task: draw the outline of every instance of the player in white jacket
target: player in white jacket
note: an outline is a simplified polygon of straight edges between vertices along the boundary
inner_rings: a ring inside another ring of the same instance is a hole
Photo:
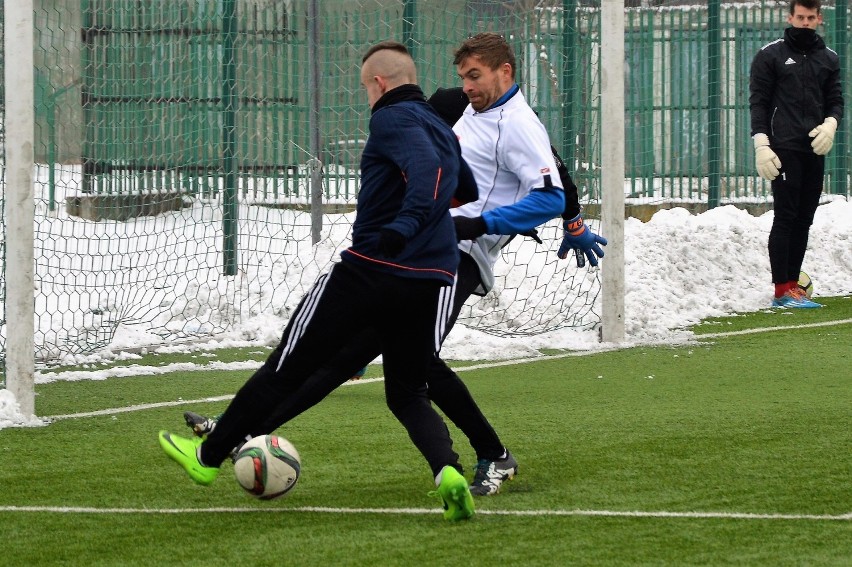
[[[473,173],[479,192],[479,200],[451,210],[456,229],[461,254],[450,326],[454,323],[465,300],[472,294],[485,295],[494,285],[493,269],[502,249],[514,235],[522,234],[564,213],[566,206],[565,194],[546,130],[526,101],[515,80],[515,59],[512,49],[502,36],[494,33],[481,33],[466,40],[455,52],[454,63],[470,103],[453,128],[459,138],[463,156]],[[502,444],[484,416],[479,415],[476,422],[463,429],[478,453],[478,462],[471,490],[475,495],[495,494],[504,481],[514,476],[518,467],[516,460]],[[565,221],[565,236],[558,255],[564,259],[569,248],[578,251],[577,260],[582,265],[584,254],[594,266],[604,254],[599,245],[607,242],[584,226],[580,213]],[[466,403],[461,380],[439,358],[430,371],[429,386],[444,392],[453,390],[450,384],[457,384],[457,401]],[[453,406],[453,399],[443,399],[439,405],[444,409]],[[475,433],[477,424],[481,434]]]
[[[452,210],[462,251],[470,254],[479,267],[483,285],[475,293],[484,294],[494,285],[493,267],[499,257],[501,248],[515,235],[528,231],[563,213],[565,206],[564,192],[546,130],[526,101],[515,80],[515,59],[511,48],[501,35],[483,32],[467,40],[456,52],[454,61],[470,104],[454,127],[462,148],[463,156],[472,170],[479,189],[479,200]],[[606,241],[584,229],[581,217],[571,220],[580,224],[572,230],[579,235],[584,233],[589,241],[583,248],[593,266],[603,253],[598,244]]]

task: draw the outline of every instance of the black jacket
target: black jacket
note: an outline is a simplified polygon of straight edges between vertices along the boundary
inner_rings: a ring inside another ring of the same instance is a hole
[[[809,45],[802,45],[791,32],[792,28],[786,28],[783,38],[766,45],[756,55],[751,65],[750,86],[751,134],[763,133],[768,135],[772,149],[812,152],[810,131],[832,115],[840,125],[843,114],[844,103],[841,90],[839,60],[837,53],[827,48],[822,38],[813,33]]]

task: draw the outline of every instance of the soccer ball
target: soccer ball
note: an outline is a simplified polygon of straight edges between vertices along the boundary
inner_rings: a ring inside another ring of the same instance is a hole
[[[273,435],[263,435],[247,441],[238,451],[234,458],[234,473],[238,484],[249,493],[262,500],[270,500],[284,495],[294,487],[299,478],[301,466],[298,451],[287,439]]]
[[[810,277],[805,272],[801,271],[799,275],[798,284],[799,288],[803,290],[808,298],[811,298],[813,293],[813,283]]]

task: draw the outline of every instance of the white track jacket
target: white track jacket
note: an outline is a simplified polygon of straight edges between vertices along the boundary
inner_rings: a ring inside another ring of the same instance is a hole
[[[459,243],[460,250],[471,255],[479,267],[483,289],[476,290],[478,294],[486,294],[494,285],[494,266],[504,245],[516,234],[534,227],[560,214],[564,206],[564,194],[546,130],[526,101],[522,93],[518,90],[504,102],[478,113],[469,104],[453,129],[459,138],[463,156],[470,167],[477,182],[479,197],[477,201],[452,209],[450,214],[471,217],[483,216],[489,232],[473,241],[463,241]],[[562,203],[542,203],[537,199],[528,199],[526,203],[519,203],[535,190],[557,190]],[[512,206],[510,218],[505,216],[507,209],[495,209]]]

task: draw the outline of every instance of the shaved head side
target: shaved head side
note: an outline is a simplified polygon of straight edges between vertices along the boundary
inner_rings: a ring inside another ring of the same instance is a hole
[[[372,46],[363,57],[362,61],[360,81],[366,91],[369,106],[373,108],[377,101],[387,92],[403,85],[416,84],[417,80],[415,64],[407,48],[401,43],[394,41],[383,41]]]
[[[374,45],[363,57],[362,74],[369,76],[378,76],[383,78],[387,81],[389,89],[405,84],[417,84],[416,68],[414,62],[405,46],[397,42],[388,41]]]

